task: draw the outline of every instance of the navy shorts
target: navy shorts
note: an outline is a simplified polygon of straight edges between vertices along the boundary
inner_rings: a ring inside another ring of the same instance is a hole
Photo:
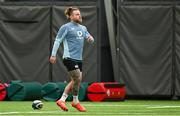
[[[63,61],[63,63],[66,67],[68,71],[77,70],[75,69],[80,69],[81,73],[82,71],[82,61],[78,61],[73,59],[68,58],[64,58]]]

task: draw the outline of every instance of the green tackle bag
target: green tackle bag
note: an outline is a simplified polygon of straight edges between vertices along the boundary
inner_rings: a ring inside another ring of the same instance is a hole
[[[41,99],[42,97],[41,93],[42,85],[40,83],[36,82],[22,82],[20,81],[18,82],[19,81],[15,82],[9,83],[11,84],[7,87],[8,97],[11,100],[19,101],[24,100],[28,100],[26,101],[30,100]]]

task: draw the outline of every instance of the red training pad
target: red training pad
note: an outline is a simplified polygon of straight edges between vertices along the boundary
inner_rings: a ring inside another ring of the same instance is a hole
[[[125,97],[125,89],[124,85],[120,84],[116,82],[107,82],[105,83],[94,83],[89,86],[87,91],[88,93],[87,95],[89,100],[94,101],[112,100],[123,100]]]
[[[6,90],[5,87],[6,89],[5,84],[4,86],[1,82],[0,84],[0,101],[4,100],[7,94]]]

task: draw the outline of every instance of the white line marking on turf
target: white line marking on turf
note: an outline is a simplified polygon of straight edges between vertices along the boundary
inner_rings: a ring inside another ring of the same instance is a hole
[[[18,114],[20,112],[0,112],[1,115],[6,114]]]
[[[119,105],[121,104],[117,105],[119,104],[113,104],[115,105],[111,104],[105,104],[107,105],[103,104],[84,104],[84,106],[85,106],[98,107],[96,106],[101,107],[106,107],[119,106],[138,106],[143,107],[152,106],[150,105],[127,105],[123,104]]]
[[[146,108],[178,108],[179,107],[180,109],[180,106],[151,106]]]
[[[139,107],[152,108],[176,108],[180,107],[180,106],[175,106],[171,105],[173,106],[169,105],[130,105],[120,104],[122,105],[118,104],[113,105],[111,104],[103,104],[105,105],[99,104],[93,104],[95,105],[91,104],[87,104],[83,106],[97,107],[131,107],[129,106],[135,107]]]
[[[67,115],[67,116],[70,115],[79,114],[79,112],[72,112],[72,114],[66,114],[66,112],[54,111],[45,111],[37,112],[33,111],[35,112],[0,112],[0,115],[14,115],[12,114],[16,115],[25,114],[30,114],[28,115],[33,114],[40,114],[38,115],[46,113],[48,114],[49,113],[50,114],[51,112],[51,116],[53,114],[62,114],[63,113]],[[117,113],[108,112],[102,113],[104,112],[96,112],[98,113],[94,112],[91,112],[91,114],[89,114],[90,116],[95,115],[140,115],[145,113],[141,112],[115,112]],[[152,112],[151,114],[153,114]],[[159,114],[158,116],[160,116]]]
[[[0,115],[11,114],[23,114],[21,113],[28,114],[36,114],[49,113],[60,113],[60,111],[36,111],[38,112],[34,111],[35,112],[32,111],[30,112],[0,112]]]

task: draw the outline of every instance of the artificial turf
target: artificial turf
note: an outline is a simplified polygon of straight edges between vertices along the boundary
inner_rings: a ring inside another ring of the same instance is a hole
[[[59,115],[60,116],[78,115],[92,116],[96,115],[101,116],[112,116],[110,115],[117,116],[133,116],[131,115],[138,116],[167,116],[180,115],[180,101],[176,100],[127,100],[123,101],[115,101],[91,102],[80,102],[86,107],[87,111],[88,112],[79,112],[75,109],[71,107],[71,102],[67,102],[67,105],[69,109],[68,113],[61,110],[56,105],[54,101],[43,101],[43,108],[40,110],[36,110],[32,109],[31,104],[32,106],[32,101],[1,101],[0,104],[0,116],[42,116],[55,116]]]

